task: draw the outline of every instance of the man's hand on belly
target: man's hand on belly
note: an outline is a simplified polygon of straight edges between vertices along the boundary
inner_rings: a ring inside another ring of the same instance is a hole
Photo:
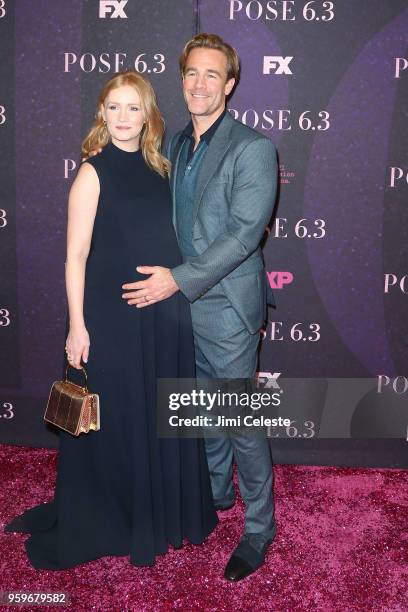
[[[180,289],[175,281],[169,268],[158,266],[140,266],[136,268],[139,273],[143,274],[150,275],[146,280],[123,284],[122,288],[128,292],[121,296],[127,301],[129,305],[134,305],[138,308],[142,308],[166,299],[170,297]]]

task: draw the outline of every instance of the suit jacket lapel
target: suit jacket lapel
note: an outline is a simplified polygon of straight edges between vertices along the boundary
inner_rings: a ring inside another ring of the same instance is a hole
[[[194,224],[202,198],[205,189],[218,167],[222,160],[231,143],[230,136],[233,120],[228,111],[221,122],[211,140],[207,150],[201,163],[197,179],[196,190],[196,195],[193,214],[193,224]]]
[[[170,185],[172,197],[172,215],[173,225],[177,234],[176,219],[176,184],[178,168],[180,157],[181,150],[184,139],[181,133],[174,148],[174,152],[171,152],[171,158],[172,166],[170,180]]]

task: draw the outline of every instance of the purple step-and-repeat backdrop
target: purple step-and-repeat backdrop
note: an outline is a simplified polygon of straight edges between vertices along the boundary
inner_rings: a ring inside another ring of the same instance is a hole
[[[242,63],[241,81],[228,106],[234,117],[272,139],[279,151],[280,173],[279,202],[264,249],[268,280],[278,301],[261,336],[260,379],[263,384],[277,384],[286,378],[302,378],[305,408],[289,428],[269,432],[276,462],[351,465],[407,465],[408,383],[408,137],[408,11],[406,0],[310,0],[58,0],[0,0],[0,244],[1,266],[0,307],[0,442],[57,448],[58,436],[41,421],[51,381],[61,377],[66,316],[64,272],[67,195],[78,166],[80,142],[93,119],[98,92],[112,72],[132,67],[152,79],[170,135],[188,120],[181,92],[178,57],[185,41],[198,31],[216,32],[238,49]]]

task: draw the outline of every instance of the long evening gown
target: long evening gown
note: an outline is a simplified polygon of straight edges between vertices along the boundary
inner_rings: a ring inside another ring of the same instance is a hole
[[[101,154],[87,161],[96,169],[100,184],[100,195],[86,271],[84,318],[90,337],[90,353],[87,367],[89,388],[100,395],[101,429],[75,437],[61,430],[57,479],[54,500],[30,509],[7,525],[6,531],[32,533],[25,543],[30,561],[35,568],[63,569],[108,555],[129,556],[133,565],[153,565],[156,555],[166,553],[169,543],[179,548],[184,537],[196,544],[200,544],[217,525],[203,441],[194,439],[159,439],[156,433],[156,378],[194,378],[194,354],[189,305],[180,291],[169,299],[141,309],[129,305],[121,296],[123,283],[146,278],[135,270],[137,265],[159,265],[171,268],[182,262],[171,220],[171,200],[168,182],[147,166],[140,151],[126,152],[110,143]]]

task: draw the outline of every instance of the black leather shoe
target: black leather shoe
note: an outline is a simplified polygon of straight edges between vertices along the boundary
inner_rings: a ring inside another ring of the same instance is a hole
[[[233,554],[230,559],[225,569],[224,576],[227,580],[236,582],[246,577],[254,572],[257,568],[252,567],[251,565],[241,558]]]
[[[228,580],[236,582],[246,577],[256,571],[264,562],[267,549],[273,538],[266,539],[257,534],[244,534],[237,547],[234,551],[225,569],[224,576]]]

